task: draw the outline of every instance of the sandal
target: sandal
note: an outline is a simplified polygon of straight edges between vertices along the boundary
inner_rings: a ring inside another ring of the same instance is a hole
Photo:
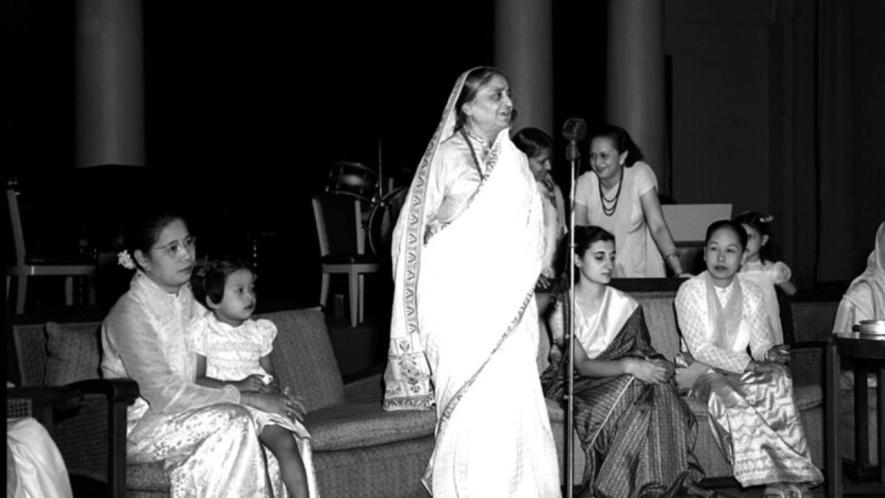
[[[774,484],[766,486],[766,487],[763,493],[763,498],[790,498],[793,496],[787,494],[787,489],[781,484]]]
[[[788,493],[787,498],[809,498],[812,496],[810,490],[808,486],[801,484],[790,483],[792,484],[787,484],[786,488]]]

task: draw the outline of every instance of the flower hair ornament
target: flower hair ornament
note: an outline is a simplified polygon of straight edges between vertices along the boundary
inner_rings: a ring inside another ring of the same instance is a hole
[[[136,265],[129,251],[125,249],[117,253],[117,263],[125,269],[132,270],[136,269]]]
[[[764,216],[760,216],[759,221],[763,223],[769,224],[774,220],[774,216],[770,214]]]

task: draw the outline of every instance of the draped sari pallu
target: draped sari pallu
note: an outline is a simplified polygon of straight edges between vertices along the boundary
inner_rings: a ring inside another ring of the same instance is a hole
[[[585,377],[576,373],[574,383],[575,427],[587,458],[580,497],[668,497],[685,496],[685,487],[702,479],[703,471],[692,453],[697,436],[696,419],[671,384],[648,384],[628,374],[611,377]],[[601,360],[616,360],[631,356],[641,358],[661,357],[652,349],[641,306],[637,307],[606,349],[594,359]],[[567,354],[559,363],[548,368],[541,377],[547,398],[562,400],[567,393]]]

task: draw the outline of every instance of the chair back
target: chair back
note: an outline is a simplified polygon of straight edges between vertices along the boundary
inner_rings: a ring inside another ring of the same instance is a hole
[[[260,314],[255,318],[264,318],[273,322],[278,330],[271,355],[274,372],[282,386],[289,386],[304,399],[304,403],[307,409],[311,411],[344,403],[344,392],[341,374],[328,331],[323,313],[320,308],[305,308]]]
[[[782,307],[781,312],[782,323],[786,343],[795,343],[827,341],[832,334],[839,300],[835,298],[821,298],[805,300],[790,299],[786,308]]]
[[[312,202],[321,256],[353,254],[365,254],[365,232],[362,222],[362,209],[359,199],[349,196],[334,194],[325,193],[313,195]]]
[[[7,181],[6,190],[10,226],[12,231],[14,248],[15,264],[22,267],[25,263],[26,255],[25,243],[18,200],[19,193],[17,179],[11,178]]]

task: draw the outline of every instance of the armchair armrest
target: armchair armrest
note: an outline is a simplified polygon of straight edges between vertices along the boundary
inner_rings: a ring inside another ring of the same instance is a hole
[[[127,407],[139,396],[138,384],[130,379],[91,379],[56,387],[20,387],[7,389],[7,406],[25,401],[31,404],[33,414],[49,431],[60,450],[71,473],[78,473],[107,483],[107,496],[125,496]]]
[[[352,381],[344,385],[344,390],[345,398],[348,403],[376,403],[381,404],[383,399],[383,385],[381,373],[377,373],[364,378]]]

